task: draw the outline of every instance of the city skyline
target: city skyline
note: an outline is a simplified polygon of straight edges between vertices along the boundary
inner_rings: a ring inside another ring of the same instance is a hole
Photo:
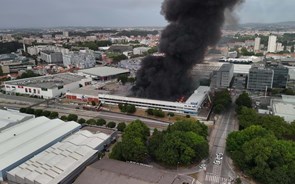
[[[0,28],[30,28],[49,27],[72,26],[87,26],[110,27],[125,27],[148,26],[165,26],[167,23],[164,18],[160,13],[161,9],[162,0],[98,0],[100,1],[88,0],[81,1],[75,0],[64,0],[60,1],[54,0],[48,1],[26,0],[28,1],[14,0],[4,0],[1,2],[0,13]],[[291,8],[295,6],[295,2],[291,0],[284,0],[279,2],[274,0],[263,0],[259,1],[251,0],[246,0],[244,4],[237,8],[236,13],[239,23],[269,23],[289,21],[293,21],[294,14]]]

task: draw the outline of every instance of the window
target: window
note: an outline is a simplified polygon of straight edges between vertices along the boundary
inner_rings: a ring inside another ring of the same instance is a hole
[[[48,89],[46,88],[41,88],[42,91],[48,91]]]
[[[36,89],[33,89],[33,93],[36,93]]]
[[[29,93],[31,93],[31,88],[29,88]]]
[[[26,94],[28,91],[28,89],[26,87],[25,90]]]

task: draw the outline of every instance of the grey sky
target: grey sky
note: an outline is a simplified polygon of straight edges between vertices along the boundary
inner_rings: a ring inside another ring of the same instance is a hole
[[[0,0],[0,27],[41,27],[64,26],[162,26],[166,25],[166,22],[160,13],[161,4],[163,0]],[[246,2],[236,10],[239,17],[240,22],[244,23],[249,22],[268,22],[291,21],[295,20],[295,15],[294,10],[295,4],[295,0],[245,0]]]

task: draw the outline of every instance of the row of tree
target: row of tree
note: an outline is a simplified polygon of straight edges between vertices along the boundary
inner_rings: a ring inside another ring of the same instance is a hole
[[[230,94],[228,90],[221,90],[223,91],[219,91],[215,93],[214,97],[213,108],[214,112],[218,114],[222,112],[230,106],[232,101],[231,98]]]
[[[101,126],[105,126],[109,128],[113,128],[117,127],[118,131],[119,131],[123,132],[126,126],[126,123],[122,122],[117,125],[115,122],[108,122],[107,124],[107,121],[101,118],[96,120],[95,119],[91,119],[85,120],[84,118],[80,118],[75,114],[70,114],[66,116],[66,115],[61,116],[60,119],[64,121],[75,121],[80,124],[84,124]],[[39,109],[25,108],[21,108],[20,111],[21,113],[25,113],[34,115],[37,117],[44,116],[48,118],[53,119],[59,118],[59,113],[57,112],[53,112],[45,110]]]
[[[139,120],[133,122],[127,126],[122,138],[122,142],[119,142],[113,149],[110,155],[111,158],[124,161],[133,161],[143,163],[147,163],[151,159],[163,164],[171,166],[182,165],[187,165],[199,161],[208,156],[209,148],[206,138],[208,134],[207,126],[197,121],[190,120],[186,119],[169,126],[167,130],[161,132],[155,129],[152,136],[150,138],[150,132],[148,127]]]
[[[165,113],[160,109],[147,109],[146,112],[148,115],[157,117],[162,118],[163,118],[165,117]],[[171,116],[174,116],[174,113],[170,113]]]

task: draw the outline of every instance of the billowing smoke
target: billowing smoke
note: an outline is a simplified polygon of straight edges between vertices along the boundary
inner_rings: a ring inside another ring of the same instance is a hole
[[[234,7],[243,0],[164,0],[162,7],[162,12],[169,24],[162,33],[159,47],[159,51],[165,54],[165,56],[149,56],[143,59],[141,68],[137,74],[137,80],[133,90],[136,96],[147,98],[168,100],[175,99],[193,92],[194,83],[191,76],[191,70],[195,64],[202,62],[208,46],[213,46],[218,43],[218,42],[221,37],[221,29],[225,20],[225,11],[228,10],[232,11]]]

